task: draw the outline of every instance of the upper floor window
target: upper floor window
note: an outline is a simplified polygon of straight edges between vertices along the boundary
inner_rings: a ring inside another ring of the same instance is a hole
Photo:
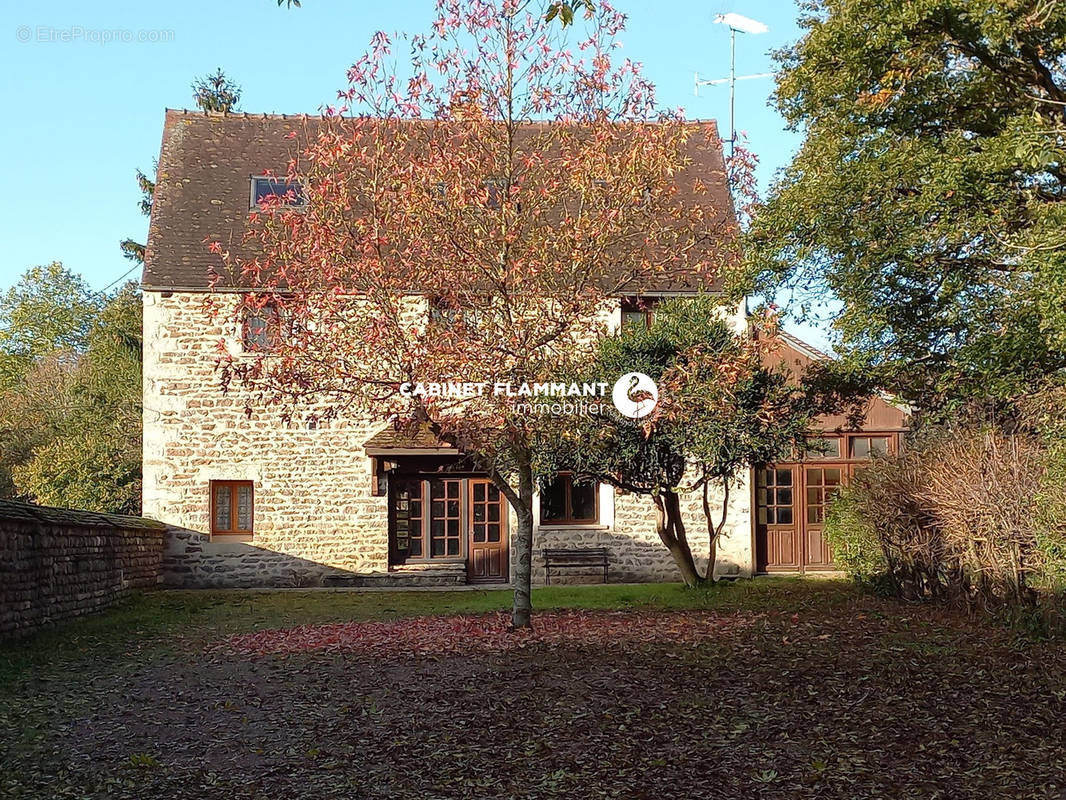
[[[268,304],[261,309],[248,311],[244,317],[242,333],[242,344],[245,352],[271,352],[277,350],[281,342],[282,330],[282,317],[278,307]]]
[[[839,438],[835,437],[812,437],[807,440],[807,446],[803,456],[804,460],[835,459],[841,459],[841,442]]]
[[[628,297],[622,299],[622,325],[623,329],[635,324],[646,329],[650,329],[654,323],[657,308],[661,299],[657,297]]]
[[[598,522],[598,485],[590,481],[583,482],[575,480],[573,474],[563,473],[549,484],[543,487],[540,493],[540,520],[542,524],[592,524]]]
[[[255,208],[265,201],[271,201],[275,196],[282,205],[297,206],[302,206],[306,203],[302,185],[298,182],[270,176],[253,176],[251,182],[251,207]]]
[[[851,442],[852,453],[851,457],[855,459],[867,459],[877,455],[886,455],[889,451],[889,437],[885,436],[864,436],[860,437],[852,437]]]

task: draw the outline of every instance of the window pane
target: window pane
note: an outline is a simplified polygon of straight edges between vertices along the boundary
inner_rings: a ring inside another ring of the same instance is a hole
[[[220,531],[226,531],[230,530],[231,509],[231,500],[230,487],[227,485],[216,485],[214,488],[214,529]]]
[[[782,507],[777,509],[777,524],[792,524],[793,520],[793,512],[791,507]]]
[[[869,458],[870,454],[870,439],[865,437],[860,438],[856,438],[852,440],[852,458]]]
[[[644,313],[639,311],[624,311],[622,314],[622,324],[624,329],[632,326],[643,327],[646,325],[646,318]]]
[[[872,454],[881,455],[887,454],[888,448],[888,437],[872,437],[870,440],[870,450]]]
[[[776,471],[776,484],[779,486],[792,486],[792,470],[782,470],[780,469]]]
[[[300,205],[304,202],[302,187],[299,182],[288,182],[279,178],[264,178],[260,177],[254,179],[255,193],[255,204],[259,204],[271,197],[275,197],[281,202],[292,205]]]
[[[572,519],[580,521],[593,521],[597,520],[596,495],[596,486],[593,482],[573,484],[571,488],[571,501]]]
[[[565,476],[560,476],[542,490],[540,499],[541,513],[541,521],[562,520],[565,516],[565,497],[567,480]]]
[[[808,440],[808,446],[805,455],[806,459],[835,459],[840,457],[840,440],[837,438],[826,438],[818,437]]]
[[[243,344],[246,351],[268,351],[276,350],[281,340],[281,326],[279,312],[273,308],[265,308],[258,311],[248,313],[245,318],[243,330]]]
[[[241,485],[237,487],[237,529],[241,531],[252,531],[252,489],[251,485]]]
[[[825,469],[825,484],[828,486],[838,486],[841,481],[841,470],[833,468],[835,469]]]
[[[791,488],[784,488],[776,490],[776,504],[786,506],[791,505],[793,500]]]

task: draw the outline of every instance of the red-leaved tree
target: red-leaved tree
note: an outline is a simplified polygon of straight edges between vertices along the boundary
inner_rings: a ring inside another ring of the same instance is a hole
[[[235,315],[270,304],[281,311],[287,331],[276,351],[259,359],[223,362],[224,382],[237,378],[256,388],[262,401],[288,408],[310,401],[334,414],[350,412],[422,425],[466,455],[492,478],[516,514],[513,625],[529,626],[535,447],[542,429],[536,417],[518,415],[511,399],[491,393],[460,399],[408,398],[396,390],[407,381],[531,382],[549,380],[589,354],[605,331],[610,299],[686,275],[697,284],[732,256],[722,246],[735,222],[730,208],[715,207],[691,156],[718,145],[712,128],[660,110],[637,64],[615,57],[625,17],[604,2],[566,29],[545,18],[545,0],[438,0],[436,21],[425,35],[403,36],[409,58],[398,66],[391,37],[377,33],[368,52],[351,67],[339,104],[296,149],[289,177],[302,183],[303,201],[297,209],[273,197],[252,217],[250,234],[260,255],[244,260],[213,247],[254,291],[245,295]]]

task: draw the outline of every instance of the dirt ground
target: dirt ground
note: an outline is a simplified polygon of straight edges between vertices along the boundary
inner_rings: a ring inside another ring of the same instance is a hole
[[[801,608],[758,608],[579,610],[541,612],[534,634],[510,634],[501,613],[304,624],[253,630],[216,625],[186,639],[165,628],[90,656],[78,671],[22,670],[0,692],[0,798],[431,798],[578,797],[937,798],[1066,797],[1066,651],[1060,643],[1022,641],[1006,629],[936,612],[838,592]]]

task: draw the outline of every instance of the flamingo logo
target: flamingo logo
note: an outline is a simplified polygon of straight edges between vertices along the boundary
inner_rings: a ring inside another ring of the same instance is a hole
[[[653,379],[644,373],[633,372],[622,375],[614,385],[612,392],[612,400],[616,408],[623,416],[633,419],[640,419],[649,415],[655,409],[658,399],[658,392],[657,387]]]

